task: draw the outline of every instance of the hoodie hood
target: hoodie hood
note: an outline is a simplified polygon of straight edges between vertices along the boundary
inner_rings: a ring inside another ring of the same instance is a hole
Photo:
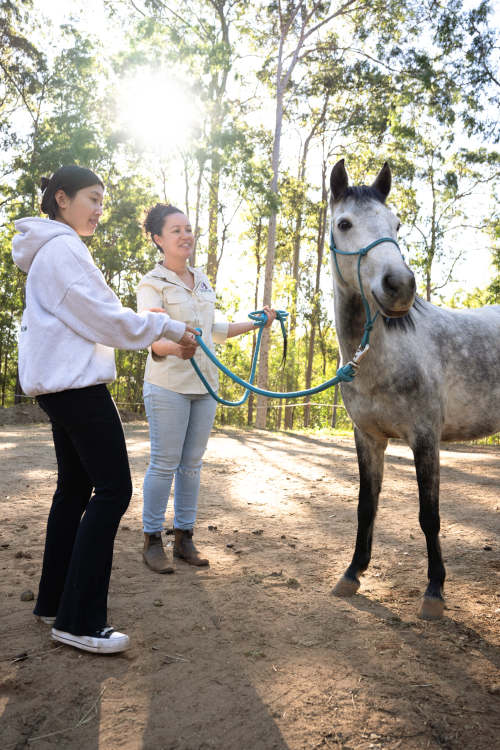
[[[61,222],[49,219],[34,217],[29,217],[18,220],[14,222],[16,230],[20,233],[14,236],[12,244],[13,248],[12,252],[12,256],[15,263],[23,272],[28,273],[34,258],[41,247],[57,236],[66,235],[79,239],[78,234],[69,226]]]

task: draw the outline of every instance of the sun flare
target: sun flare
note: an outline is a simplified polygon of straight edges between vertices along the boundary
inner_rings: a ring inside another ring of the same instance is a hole
[[[194,97],[186,84],[165,72],[153,72],[148,70],[138,73],[133,77],[122,81],[119,88],[118,105],[118,114],[119,124],[138,140],[149,150],[161,154],[183,146],[194,132],[199,116]]]

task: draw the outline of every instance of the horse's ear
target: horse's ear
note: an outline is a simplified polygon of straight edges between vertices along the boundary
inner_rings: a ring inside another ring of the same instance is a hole
[[[342,159],[336,163],[332,170],[330,178],[331,195],[333,202],[339,201],[345,193],[348,187],[348,176],[344,164],[344,159]]]
[[[384,202],[389,194],[391,187],[391,171],[389,166],[386,161],[383,166],[372,185],[383,197]]]

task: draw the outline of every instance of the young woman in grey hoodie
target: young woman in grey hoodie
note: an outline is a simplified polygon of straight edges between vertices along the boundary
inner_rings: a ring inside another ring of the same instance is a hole
[[[194,330],[157,309],[138,314],[123,306],[105,281],[80,237],[93,235],[102,213],[104,183],[89,169],[68,165],[57,170],[49,180],[43,179],[42,211],[50,218],[25,218],[14,223],[18,232],[13,241],[13,260],[27,274],[26,301],[19,337],[19,377],[25,394],[35,397],[50,418],[58,467],[58,480],[48,520],[42,572],[34,613],[52,627],[52,639],[95,653],[113,653],[127,649],[130,638],[107,625],[107,600],[115,534],[132,495],[130,472],[121,420],[106,385],[116,377],[113,347],[139,350],[162,338],[192,346]]]

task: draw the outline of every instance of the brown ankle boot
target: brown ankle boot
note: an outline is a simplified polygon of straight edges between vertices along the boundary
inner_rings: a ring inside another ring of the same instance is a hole
[[[193,530],[176,529],[174,529],[175,534],[174,549],[173,555],[182,559],[188,563],[195,566],[205,566],[209,565],[209,559],[201,558],[192,540],[193,534]]]
[[[152,534],[144,533],[144,540],[143,559],[147,566],[154,571],[160,573],[174,573],[174,569],[168,562],[163,546],[163,544],[160,531]]]

